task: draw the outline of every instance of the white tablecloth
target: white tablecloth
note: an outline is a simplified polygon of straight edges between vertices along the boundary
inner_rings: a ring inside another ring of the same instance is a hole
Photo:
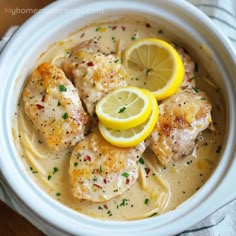
[[[178,235],[182,236],[236,236],[236,200],[235,200],[205,219],[199,223]],[[236,50],[236,0],[187,0],[196,6],[210,17],[215,23],[228,37]],[[12,206],[10,195],[0,178],[0,199],[6,203],[13,208],[17,208],[17,206]],[[5,44],[18,27],[16,26],[12,26],[0,42],[0,51]]]

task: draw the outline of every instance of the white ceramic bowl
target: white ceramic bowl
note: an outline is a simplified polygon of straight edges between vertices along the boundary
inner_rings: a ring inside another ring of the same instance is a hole
[[[10,195],[11,202],[17,210],[40,229],[50,235],[114,235],[168,235],[175,234],[196,223],[205,217],[236,197],[235,183],[236,173],[235,151],[236,147],[236,117],[236,57],[230,44],[226,38],[205,15],[186,2],[171,0],[166,1],[142,0],[99,1],[95,0],[79,0],[77,1],[58,1],[48,7],[43,11],[34,16],[17,31],[2,53],[0,63],[0,78],[1,82],[0,105],[0,141],[1,145],[0,160],[1,183]],[[213,75],[225,95],[222,99],[225,99],[227,113],[225,142],[223,146],[221,160],[213,174],[204,186],[194,195],[175,210],[159,216],[137,221],[127,222],[113,222],[94,219],[80,214],[62,205],[47,195],[25,174],[24,168],[16,151],[12,136],[12,120],[24,81],[39,55],[53,42],[66,38],[68,34],[94,20],[107,15],[117,16],[126,14],[131,15],[142,15],[153,17],[171,32],[200,60]],[[204,45],[204,53],[199,50],[199,44]]]

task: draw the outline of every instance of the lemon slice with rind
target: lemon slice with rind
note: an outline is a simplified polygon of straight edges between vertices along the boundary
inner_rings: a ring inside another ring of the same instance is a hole
[[[132,147],[137,145],[141,142],[145,140],[152,131],[156,123],[158,118],[159,110],[156,98],[155,97],[151,92],[147,91],[144,92],[150,97],[150,98],[152,106],[152,112],[148,120],[141,124],[133,128],[128,129],[124,130],[117,130],[108,128],[105,126],[100,122],[99,123],[99,129],[103,137],[110,143],[116,146],[123,147]]]
[[[129,86],[120,88],[114,90],[101,99],[98,103],[96,107],[96,113],[100,122],[105,126],[109,128],[123,130],[127,129],[132,128],[142,123],[147,120],[151,113],[152,107],[149,95],[141,89],[134,87]]]
[[[144,88],[148,90],[152,91],[158,100],[162,100],[172,95],[177,91],[183,80],[184,76],[184,66],[181,58],[177,51],[170,44],[165,41],[159,39],[153,38],[146,38],[137,40],[133,43],[125,50],[123,59],[125,67],[129,76],[128,81],[128,85]]]

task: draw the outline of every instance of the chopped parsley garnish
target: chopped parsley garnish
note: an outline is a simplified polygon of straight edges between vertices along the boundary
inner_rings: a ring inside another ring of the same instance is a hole
[[[186,165],[190,165],[192,162],[192,160],[189,161],[188,162],[187,160]]]
[[[56,167],[54,167],[52,173],[52,176],[51,174],[48,175],[47,178],[49,181],[52,177],[53,174],[54,176],[55,174],[56,173],[60,170]]]
[[[63,119],[67,119],[69,117],[68,114],[69,113],[64,113],[62,116]]]
[[[61,104],[58,100],[57,106],[61,106]]]
[[[84,72],[83,77],[85,77],[89,74],[87,73],[85,73]]]
[[[81,157],[81,153],[77,153],[76,156],[77,158]]]
[[[62,92],[63,92],[67,91],[66,87],[64,85],[60,85],[59,87],[59,91]]]
[[[98,206],[98,210],[102,210],[103,208],[100,206]]]
[[[78,162],[74,162],[74,167],[77,167],[78,166]]]
[[[99,171],[101,174],[103,170],[102,171],[102,166],[100,164]]]
[[[201,97],[201,100],[206,100],[206,98],[205,97]]]
[[[56,167],[54,167],[53,170],[53,175],[60,170]]]
[[[138,32],[136,30],[131,38],[132,41],[133,39],[133,41],[137,39],[138,37]]]
[[[122,173],[122,176],[126,178],[130,177],[128,176],[130,175],[126,172]]]
[[[122,107],[122,109],[121,107],[118,113],[121,113],[125,111],[126,109],[126,107]]]
[[[62,193],[58,192],[56,194],[57,197],[61,196],[61,194]]]
[[[150,68],[146,70],[146,75],[148,76],[152,70],[151,68]]]
[[[66,51],[66,53],[65,57],[67,57],[67,58],[71,56],[71,52],[70,51]]]
[[[141,157],[139,160],[140,165],[141,164],[144,164],[144,159]]]
[[[195,88],[193,88],[193,91],[196,93],[200,92],[199,91],[199,89]]]
[[[128,201],[130,200],[127,199],[122,199],[122,203],[121,201],[120,206],[123,206],[128,205]]]
[[[146,205],[149,203],[149,199],[146,198],[144,201],[144,205],[145,203]]]
[[[115,44],[116,40],[114,36],[113,35],[112,40]]]
[[[154,213],[149,216],[150,217],[152,217],[158,214],[159,213]]]
[[[39,172],[35,170],[34,171],[33,167],[29,166],[31,167],[29,167],[32,173],[35,174]]]
[[[110,210],[108,210],[107,213],[108,216],[112,216],[112,214]]]

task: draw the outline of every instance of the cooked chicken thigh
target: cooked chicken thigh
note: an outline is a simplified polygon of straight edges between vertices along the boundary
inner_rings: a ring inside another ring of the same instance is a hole
[[[191,153],[194,147],[196,139],[200,132],[207,128],[211,122],[211,105],[205,93],[199,90],[195,91],[188,89],[190,90],[184,90],[170,97],[162,102],[159,106],[159,119],[156,125],[148,139],[147,142],[148,143],[162,165],[166,166],[169,162],[178,160],[179,158],[187,155]]]
[[[95,202],[103,202],[122,194],[130,188],[136,182],[138,175],[138,160],[144,151],[145,147],[144,141],[137,146],[132,148],[122,148],[111,145],[102,137],[98,129],[94,129],[85,139],[78,143],[75,147],[71,156],[69,170],[71,181],[73,195],[80,199],[86,199]]]
[[[70,81],[65,76],[64,72],[60,69],[48,63],[43,63],[34,71],[27,83],[23,93],[24,110],[36,128],[37,128],[44,138],[48,146],[53,150],[61,150],[76,144],[80,140],[84,137],[85,126],[88,120],[88,117],[84,111],[77,90]]]
[[[81,64],[83,61],[83,57],[80,56],[84,54],[82,53],[89,54],[101,51],[100,50],[100,49],[96,43],[95,44],[92,38],[91,40],[87,40],[73,47],[69,54],[69,55],[62,63],[62,68],[65,73],[67,77],[73,81],[74,78],[73,73],[74,69],[76,69],[80,63]]]
[[[176,49],[180,56],[183,62],[184,66],[184,78],[183,82],[181,86],[181,89],[190,88],[195,87],[196,85],[194,77],[195,77],[195,63],[186,51],[182,48],[177,48],[179,49]]]
[[[98,101],[106,94],[113,89],[126,86],[126,82],[122,74],[121,65],[121,61],[119,58],[112,54],[107,55],[101,52],[94,46],[92,41],[86,41],[74,48],[70,57],[64,62],[63,67],[63,71],[71,77],[73,82],[78,90],[81,98],[86,106],[88,113],[92,116],[94,115],[95,107]]]

